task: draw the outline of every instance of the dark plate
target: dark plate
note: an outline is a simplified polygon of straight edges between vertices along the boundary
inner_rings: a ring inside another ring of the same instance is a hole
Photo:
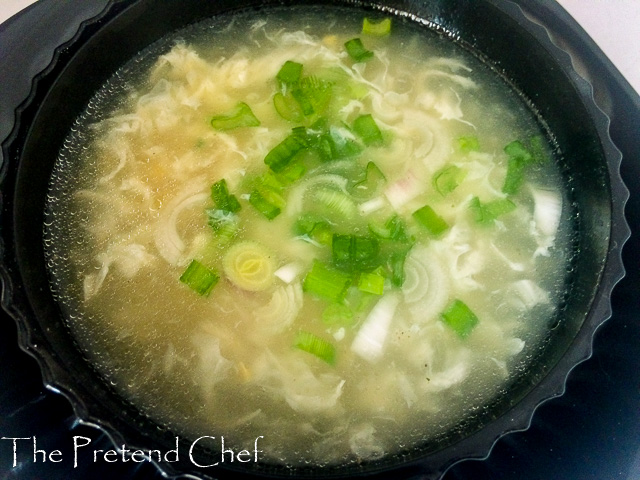
[[[616,479],[633,480],[640,478],[640,340],[639,262],[632,254],[639,251],[639,239],[635,235],[625,247],[624,258],[629,274],[613,292],[613,316],[596,335],[593,358],[577,367],[568,379],[565,396],[547,402],[539,408],[529,431],[508,435],[498,442],[487,460],[462,462],[447,472],[445,479]],[[75,467],[72,448],[74,436],[91,438],[91,449],[111,449],[108,439],[97,430],[76,424],[72,409],[65,399],[43,389],[37,364],[17,347],[15,323],[4,314],[0,318],[0,437],[5,437],[0,443],[0,479],[134,479],[162,478],[149,463],[94,461],[89,452],[80,452]],[[37,4],[0,27],[0,139],[4,140],[12,129],[14,109],[29,95],[32,77],[48,65],[53,52],[42,45],[59,45],[73,36],[82,21],[100,12],[108,0],[84,0],[79,6],[53,0],[40,0]],[[640,188],[636,183],[640,173],[640,99],[577,24],[556,3],[542,0],[522,0],[517,3],[534,14],[557,38],[565,42],[585,67],[594,85],[597,102],[611,117],[611,137],[623,153],[622,174],[633,193],[627,208],[627,220],[636,233],[640,227]],[[49,453],[60,449],[60,455],[44,459],[44,453],[34,454],[33,436],[39,449]],[[30,438],[18,441],[17,466],[13,467],[13,438]]]

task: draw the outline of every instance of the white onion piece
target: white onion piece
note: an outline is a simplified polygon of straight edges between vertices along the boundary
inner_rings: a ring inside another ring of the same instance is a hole
[[[395,294],[387,294],[379,300],[372,310],[359,330],[351,346],[351,350],[362,358],[372,363],[377,361],[383,353],[390,326],[392,320],[399,302],[399,297]]]
[[[303,269],[302,264],[295,262],[291,262],[281,267],[274,272],[274,275],[285,283],[290,284],[299,276]]]
[[[560,192],[534,188],[531,189],[535,204],[534,209],[534,220],[540,233],[549,237],[555,237],[559,226],[562,210],[562,198]]]
[[[293,189],[289,195],[285,209],[285,213],[289,216],[298,215],[303,209],[304,198],[308,190],[320,184],[333,185],[338,187],[343,193],[347,194],[346,188],[347,184],[347,179],[339,175],[333,174],[325,174],[321,175],[317,175],[301,182]]]
[[[402,291],[414,319],[417,323],[425,323],[441,312],[444,308],[449,296],[449,281],[437,255],[427,247],[419,247],[413,249],[406,258],[404,267],[405,273],[405,280]]]
[[[204,205],[210,195],[203,191],[206,187],[203,181],[196,181],[192,182],[166,205],[161,211],[155,235],[155,244],[160,254],[166,261],[172,265],[179,265],[183,259],[181,257],[186,245],[177,230],[177,221],[180,214],[185,210],[191,207],[199,204]]]
[[[303,294],[300,282],[295,284],[278,287],[274,292],[269,303],[259,308],[254,311],[254,316],[258,329],[262,332],[266,332],[273,334],[281,332],[291,325],[301,309],[303,302]]]

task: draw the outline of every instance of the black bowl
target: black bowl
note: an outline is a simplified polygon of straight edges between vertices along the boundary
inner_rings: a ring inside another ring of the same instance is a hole
[[[113,73],[139,51],[168,33],[212,16],[249,8],[256,9],[287,5],[337,5],[405,17],[426,29],[435,30],[479,55],[520,93],[557,141],[556,159],[564,172],[575,221],[575,254],[564,303],[556,318],[552,338],[540,352],[529,372],[511,385],[509,395],[496,401],[481,417],[454,430],[437,444],[427,444],[377,461],[344,467],[289,468],[259,463],[227,464],[225,468],[198,468],[184,454],[178,462],[159,465],[170,474],[188,472],[202,476],[231,477],[242,471],[244,476],[352,478],[356,476],[387,477],[392,469],[394,478],[414,476],[437,479],[450,466],[463,458],[485,458],[495,441],[507,432],[526,429],[538,404],[563,392],[568,371],[590,355],[593,333],[610,314],[610,290],[623,275],[620,252],[628,233],[622,210],[628,194],[619,175],[620,155],[608,136],[608,120],[592,99],[591,86],[573,70],[570,56],[551,41],[547,32],[526,16],[515,3],[504,0],[438,0],[428,1],[392,0],[372,2],[313,0],[300,2],[247,0],[242,2],[199,0],[112,0],[104,13],[85,23],[72,40],[57,49],[52,64],[36,78],[29,99],[18,112],[16,126],[9,141],[3,145],[2,188],[2,278],[5,289],[2,306],[17,320],[22,348],[39,360],[45,383],[70,399],[79,418],[104,430],[116,444],[165,451],[175,448],[176,434],[143,415],[103,381],[75,343],[51,292],[43,251],[43,214],[50,174],[64,138],[93,95]],[[217,452],[198,447],[198,458],[220,457]],[[186,453],[191,443],[181,438],[179,447]]]

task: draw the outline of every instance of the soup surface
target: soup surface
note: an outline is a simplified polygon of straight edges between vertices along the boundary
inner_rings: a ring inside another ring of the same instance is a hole
[[[195,26],[157,44],[119,71],[93,100],[67,140],[52,177],[45,234],[52,284],[79,343],[109,383],[152,418],[191,438],[212,434],[234,445],[250,445],[261,435],[262,459],[294,465],[351,462],[373,459],[435,439],[478,415],[523,372],[546,337],[564,285],[567,251],[566,201],[546,137],[524,102],[490,69],[449,40],[382,17],[371,20],[321,12],[290,11]]]

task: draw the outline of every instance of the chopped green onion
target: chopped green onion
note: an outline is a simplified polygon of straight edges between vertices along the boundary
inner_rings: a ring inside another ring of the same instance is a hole
[[[302,73],[303,65],[299,63],[291,61],[286,61],[281,68],[276,76],[276,78],[281,86],[289,86],[297,84],[300,80]]]
[[[309,214],[306,214],[299,218],[294,225],[294,231],[297,236],[305,237],[310,240],[312,240],[324,245],[331,245],[333,233],[331,226],[328,222]]]
[[[384,291],[384,284],[385,278],[379,271],[375,271],[370,273],[366,272],[361,273],[358,279],[358,289],[363,292],[371,293],[377,295],[382,295]]]
[[[480,146],[478,138],[475,136],[462,136],[457,139],[458,149],[464,153],[467,153],[473,151],[480,151]]]
[[[362,33],[373,36],[385,36],[390,34],[391,30],[391,18],[385,18],[378,22],[374,22],[368,18],[364,18],[363,22]]]
[[[465,303],[460,300],[454,299],[441,315],[442,320],[456,332],[461,338],[465,338],[469,336],[471,332],[478,322],[478,318]]]
[[[356,205],[350,196],[338,190],[330,188],[321,188],[314,192],[314,199],[317,205],[326,216],[331,220],[347,220],[355,218],[358,212]]]
[[[275,172],[279,172],[285,168],[293,159],[296,155],[308,147],[308,141],[305,127],[297,127],[292,130],[292,133],[270,151],[265,157],[264,162]]]
[[[219,280],[219,276],[214,272],[206,267],[196,260],[194,258],[181,276],[179,280],[188,286],[197,293],[202,296],[208,296]]]
[[[223,231],[225,236],[230,234],[233,235],[237,230],[238,220],[238,216],[233,213],[215,208],[205,210],[208,218],[208,223],[216,233],[221,234]]]
[[[343,302],[348,289],[352,282],[351,276],[331,268],[320,262],[315,260],[311,270],[306,276],[303,282],[303,290],[326,300],[333,302]]]
[[[338,303],[332,303],[325,308],[322,314],[323,324],[335,326],[349,326],[353,324],[353,320],[354,318],[353,313],[350,308],[345,305]]]
[[[297,336],[294,344],[296,348],[312,354],[331,365],[335,364],[336,351],[334,346],[327,341],[309,332],[304,331],[300,331]]]
[[[473,197],[470,203],[470,208],[476,222],[482,224],[489,224],[496,220],[497,218],[514,210],[516,206],[510,199],[498,199],[484,203],[481,202],[478,197]]]
[[[303,77],[300,81],[300,90],[306,99],[306,100],[311,106],[311,113],[321,114],[327,106],[331,97],[331,83],[312,75],[312,76]]]
[[[369,161],[366,166],[363,179],[355,184],[354,185],[354,189],[356,193],[360,193],[371,194],[377,192],[380,187],[386,182],[386,178],[375,162]]]
[[[280,214],[283,206],[284,206],[284,200],[280,194],[277,191],[270,187],[263,185],[254,189],[250,195],[249,202],[253,206],[268,219],[271,220]]]
[[[433,178],[433,182],[434,186],[439,193],[444,196],[454,191],[460,184],[466,175],[466,171],[455,165],[451,165],[445,167],[437,172],[436,173]]]
[[[382,145],[383,141],[382,133],[371,114],[366,114],[358,117],[354,120],[353,127],[354,132],[361,138],[365,145],[369,146],[373,145],[377,146]]]
[[[396,214],[391,217],[383,224],[373,222],[369,224],[369,230],[378,237],[387,240],[391,240],[403,243],[407,243],[410,239],[406,231],[406,226],[404,220]]]
[[[521,158],[515,157],[511,157],[508,161],[507,171],[502,190],[503,193],[510,195],[516,194],[519,190],[524,181],[524,172],[526,164]]]
[[[421,226],[425,227],[428,232],[432,235],[437,236],[445,231],[450,227],[442,217],[440,217],[430,206],[426,205],[425,206],[417,210],[412,215]]]
[[[371,51],[367,50],[364,46],[362,42],[359,38],[355,38],[346,42],[344,45],[350,57],[357,62],[362,62],[370,60],[375,54]]]
[[[235,213],[242,207],[235,196],[230,194],[225,179],[221,179],[221,180],[213,184],[211,188],[211,197],[217,209],[227,212]]]
[[[345,127],[337,127],[333,126],[329,128],[329,133],[323,136],[323,140],[327,141],[330,148],[331,158],[333,160],[352,157],[359,155],[362,150],[362,146],[356,141],[355,137],[351,131]]]
[[[283,94],[279,92],[274,95],[273,102],[277,113],[284,119],[296,123],[303,121],[304,115],[299,104],[290,94]]]
[[[516,158],[525,164],[529,163],[533,158],[531,154],[528,149],[524,146],[522,142],[517,140],[510,143],[504,147],[504,150],[510,158]]]
[[[225,114],[212,117],[210,123],[212,127],[218,130],[229,130],[241,127],[248,127],[259,126],[260,122],[255,116],[248,105],[244,102],[240,102],[229,112]]]
[[[341,270],[350,272],[365,271],[373,269],[380,264],[379,252],[380,250],[378,241],[373,237],[369,237],[354,235],[350,235],[334,234],[332,241],[332,260],[334,265]]]
[[[391,255],[390,259],[391,277],[391,282],[395,287],[400,287],[404,284],[405,278],[404,265],[408,250],[403,252],[395,252]]]

